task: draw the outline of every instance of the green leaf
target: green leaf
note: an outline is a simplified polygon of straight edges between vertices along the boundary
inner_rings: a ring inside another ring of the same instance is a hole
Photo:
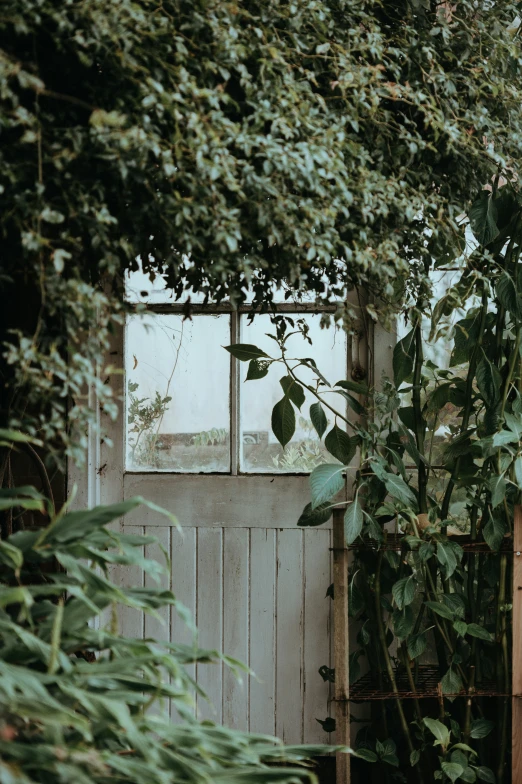
[[[412,660],[416,659],[422,655],[426,649],[427,645],[426,636],[426,632],[422,632],[416,635],[415,635],[408,640],[407,645],[408,654]]]
[[[415,597],[415,591],[416,585],[414,575],[410,575],[409,577],[402,578],[395,583],[392,587],[392,595],[399,610],[401,610],[408,605],[412,603]]]
[[[460,781],[466,782],[470,784],[474,784],[477,779],[475,771],[471,767],[467,766],[468,767],[464,767],[464,770],[460,777]]]
[[[345,540],[348,545],[351,545],[357,538],[361,532],[363,524],[363,511],[356,496],[353,502],[348,505],[344,517],[344,530]]]
[[[496,223],[497,217],[497,211],[495,203],[492,198],[491,192],[483,190],[473,203],[470,208],[468,215],[471,229],[479,244],[483,246],[487,245],[495,239],[499,234],[499,230]]]
[[[491,642],[493,640],[493,636],[483,627],[475,623],[468,624],[467,632],[470,636],[487,641]]]
[[[462,681],[460,675],[454,670],[450,667],[445,674],[441,680],[442,690],[444,694],[456,694],[460,693],[462,686]]]
[[[252,359],[269,358],[267,354],[256,346],[252,344],[236,344],[224,347],[233,356],[240,361],[251,361]]]
[[[500,393],[502,381],[500,373],[497,367],[491,363],[487,357],[483,356],[477,367],[476,377],[477,385],[487,407],[494,407],[500,400]]]
[[[496,294],[499,301],[502,306],[513,315],[517,315],[520,310],[520,299],[517,294],[516,288],[513,279],[508,273],[503,270],[496,282]]]
[[[267,360],[252,359],[249,364],[246,380],[253,380],[260,379],[266,376],[268,373],[271,362]]]
[[[335,464],[321,464],[314,469],[310,475],[310,483],[312,499],[312,508],[314,509],[337,494],[344,487],[344,479],[342,474],[346,467]]]
[[[480,767],[475,767],[475,771],[478,779],[482,781],[487,782],[487,784],[495,784],[495,776],[493,772],[490,768],[483,766],[478,766]]]
[[[321,439],[327,427],[327,419],[323,409],[319,402],[311,405],[310,408],[310,418],[313,425],[319,437]]]
[[[21,443],[28,443],[39,446],[43,445],[42,441],[19,431],[11,429],[0,428],[0,446],[9,446],[12,442]]]
[[[320,505],[314,510],[311,503],[307,504],[298,520],[297,525],[302,527],[317,526],[322,524],[328,521],[332,514],[332,506],[327,502]]]
[[[409,605],[400,610],[395,608],[393,615],[393,626],[396,637],[400,640],[404,640],[410,635],[413,630],[415,621],[412,609]]]
[[[393,363],[394,383],[397,388],[410,376],[413,370],[415,351],[415,333],[413,328],[404,338],[396,343],[393,354]]]
[[[365,748],[359,748],[354,751],[356,756],[370,763],[374,763],[378,761],[378,757],[376,753],[369,749]]]
[[[461,620],[457,620],[453,623],[453,627],[460,637],[464,637],[467,632],[468,626],[464,621]]]
[[[450,543],[446,542],[438,542],[436,554],[437,554],[437,559],[443,568],[444,569],[445,577],[448,578],[455,572],[458,564],[455,553]]]
[[[345,465],[348,465],[356,453],[357,445],[357,439],[349,437],[346,432],[335,425],[328,433],[325,438],[325,447],[335,458]]]
[[[518,455],[515,461],[514,466],[514,472],[516,481],[519,489],[522,489],[522,455]]]
[[[444,618],[449,620],[453,620],[454,614],[450,609],[443,604],[439,602],[431,601],[424,602],[428,608],[432,611]]]
[[[420,759],[420,750],[416,749],[410,753],[410,766],[415,767],[418,763]]]
[[[470,737],[476,739],[481,739],[486,737],[490,734],[494,727],[494,723],[493,722],[483,718],[475,720],[471,722],[470,733]]]
[[[444,748],[448,748],[450,741],[450,731],[443,723],[437,720],[426,717],[423,721],[425,725],[430,731],[436,739],[435,745],[440,745]]]
[[[300,410],[305,400],[305,393],[303,387],[290,376],[288,375],[281,378],[280,382],[285,394],[296,406]]]
[[[496,476],[494,475],[490,477],[488,482],[491,493],[491,505],[494,510],[498,506],[503,502],[506,495],[507,485],[504,475]]]
[[[456,763],[443,761],[441,764],[441,769],[450,780],[454,782],[460,777],[464,770],[462,766]]]
[[[388,493],[394,498],[406,506],[415,508],[417,503],[416,499],[411,489],[401,477],[393,473],[385,472],[383,476],[383,480]]]
[[[484,538],[491,550],[498,551],[501,545],[507,529],[505,521],[501,518],[491,514],[488,521],[483,530]]]
[[[285,396],[274,406],[272,413],[271,424],[273,433],[284,448],[291,439],[294,434],[296,425],[295,414],[291,400]]]
[[[368,386],[363,383],[346,380],[342,380],[337,382],[334,386],[343,388],[343,389],[362,395],[368,395]]]

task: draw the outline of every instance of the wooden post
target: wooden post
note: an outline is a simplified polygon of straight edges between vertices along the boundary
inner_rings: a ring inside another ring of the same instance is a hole
[[[348,628],[348,552],[345,545],[344,528],[344,509],[334,509],[333,518],[334,597],[334,656],[335,678],[334,696],[336,708],[336,744],[350,746],[350,715],[348,699],[349,695]],[[336,753],[336,784],[350,784],[350,755],[342,753]]]
[[[522,506],[516,505],[514,509],[514,520],[513,543],[514,547],[513,564],[513,587],[512,610],[513,627],[512,644],[512,778],[513,784],[519,784],[522,780]]]

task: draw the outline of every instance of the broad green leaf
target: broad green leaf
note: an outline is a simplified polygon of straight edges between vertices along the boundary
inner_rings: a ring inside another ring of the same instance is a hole
[[[436,551],[437,559],[443,568],[446,578],[451,577],[458,565],[456,556],[454,551],[450,544],[446,542],[438,542]]]
[[[348,391],[355,392],[353,393],[364,395],[368,394],[368,387],[365,383],[351,381],[347,380],[342,380],[337,382],[334,386],[343,388]]]
[[[356,497],[353,502],[348,505],[344,517],[344,530],[345,540],[348,545],[351,545],[357,538],[361,532],[363,524],[363,510]]]
[[[295,414],[291,399],[285,395],[274,407],[272,413],[271,424],[273,433],[284,448],[291,439],[294,434],[296,425]]]
[[[491,503],[493,510],[503,502],[506,495],[507,485],[506,481],[503,475],[498,476],[492,476],[489,480],[489,485],[491,493]]]
[[[439,602],[431,601],[424,602],[428,608],[432,611],[444,618],[449,620],[453,620],[454,614],[446,605]]]
[[[268,373],[271,362],[267,360],[253,359],[249,363],[247,375],[245,380],[253,380],[260,379],[266,376]]]
[[[488,736],[494,728],[494,724],[493,722],[483,718],[475,720],[471,722],[470,735],[471,738],[478,739],[484,738]]]
[[[495,784],[496,779],[494,773],[490,768],[484,766],[474,767],[478,779],[482,781],[487,782],[487,784]]]
[[[395,583],[392,587],[392,595],[399,610],[401,610],[408,605],[412,603],[415,597],[415,591],[416,585],[414,575],[410,575],[409,577],[402,578]]]
[[[522,489],[522,455],[518,455],[516,459],[514,464],[514,468],[515,478],[519,489]]]
[[[348,405],[358,416],[362,416],[367,412],[363,405],[352,395],[345,391],[341,389],[342,390],[335,390],[336,393],[344,398],[348,404]]]
[[[441,680],[442,690],[444,694],[457,694],[461,691],[462,687],[462,680],[459,674],[454,670],[450,667],[445,674]]]
[[[241,361],[250,361],[254,359],[265,358],[270,358],[267,354],[256,346],[252,344],[236,344],[224,347],[232,356]]]
[[[488,521],[483,530],[484,538],[491,550],[496,551],[500,548],[507,529],[505,521],[502,518],[495,515],[490,515]]]
[[[301,407],[305,400],[305,393],[303,387],[290,376],[288,375],[280,378],[280,382],[286,397],[287,395],[300,411]]]
[[[490,362],[486,356],[483,356],[477,367],[476,378],[479,390],[487,406],[492,408],[499,400],[502,381],[498,368]]]
[[[442,761],[441,766],[442,770],[449,779],[453,782],[457,781],[462,774],[464,770],[462,766],[456,763]]]
[[[335,458],[345,465],[348,465],[356,453],[357,445],[357,440],[347,435],[347,433],[336,425],[328,432],[325,438],[325,447]]]
[[[407,645],[408,654],[412,660],[417,658],[423,654],[427,646],[426,635],[425,631],[415,635],[408,640]]]
[[[415,508],[417,503],[416,499],[411,489],[402,478],[402,477],[392,473],[386,472],[383,476],[383,480],[388,493],[394,498],[406,506],[413,507]]]
[[[499,232],[496,221],[497,219],[497,212],[496,205],[492,198],[491,192],[484,190],[473,203],[470,208],[468,215],[471,229],[479,244],[483,246],[487,245],[494,240],[498,236]]]
[[[310,408],[310,418],[313,425],[319,437],[321,439],[327,427],[327,419],[323,409],[319,402],[311,405]]]
[[[393,626],[396,637],[400,640],[405,640],[413,631],[415,620],[411,606],[406,606],[401,610],[395,608],[393,615]]]
[[[467,634],[476,638],[491,642],[493,640],[493,636],[483,627],[475,623],[469,623],[467,630]]]
[[[418,763],[420,759],[420,750],[416,749],[410,753],[410,766],[415,767]]]
[[[474,756],[477,756],[477,752],[468,745],[464,743],[460,742],[459,742],[452,745],[451,749],[459,749],[468,753]],[[452,730],[453,732],[453,727]]]
[[[412,328],[404,338],[396,343],[393,354],[393,363],[394,383],[397,388],[410,376],[413,370],[415,351],[415,333]]]
[[[453,624],[453,627],[460,637],[464,637],[467,632],[468,626],[464,621],[460,620],[456,620]]]
[[[426,717],[422,720],[426,726],[434,736],[436,739],[436,745],[440,745],[444,748],[448,748],[450,741],[450,731],[443,723],[438,720]]]
[[[330,500],[334,496],[341,490],[344,484],[343,472],[346,468],[337,464],[321,464],[314,469],[310,475],[310,483],[312,499],[312,509],[316,508],[326,501]]]
[[[302,527],[315,526],[321,525],[329,520],[332,514],[332,506],[327,502],[320,505],[314,510],[311,503],[307,504],[298,520],[297,525]]]
[[[502,306],[513,315],[517,315],[520,310],[520,300],[512,277],[504,270],[503,270],[496,282],[495,288],[497,297]]]
[[[378,761],[378,757],[376,753],[369,749],[365,748],[359,748],[354,751],[356,756],[366,761],[367,762],[374,763]]]

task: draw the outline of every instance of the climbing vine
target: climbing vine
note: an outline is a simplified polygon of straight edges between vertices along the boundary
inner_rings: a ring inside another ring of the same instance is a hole
[[[281,370],[283,395],[272,413],[272,430],[284,448],[295,430],[295,410],[302,407],[305,390],[315,398],[308,415],[333,460],[315,467],[310,476],[311,499],[296,524],[311,527],[327,522],[336,506],[344,507],[345,542],[354,550],[350,571],[350,614],[357,631],[357,643],[350,656],[353,689],[362,673],[373,689],[389,697],[372,703],[369,723],[358,733],[357,747],[367,761],[381,765],[393,781],[408,781],[405,770],[415,768],[415,781],[507,782],[509,776],[511,645],[511,561],[514,507],[522,502],[522,275],[520,268],[522,201],[509,172],[499,173],[490,188],[480,192],[462,222],[462,233],[467,235],[466,252],[451,260],[433,257],[425,267],[432,281],[442,276],[443,290],[426,286],[404,307],[393,355],[393,378],[377,379],[371,387],[365,380],[326,379],[312,360],[292,357],[286,348],[289,334],[305,327],[281,316],[275,319],[273,335],[280,351],[272,356],[252,345],[232,345],[227,349],[241,361],[250,361],[250,379]],[[441,698],[424,699],[424,677],[435,669]],[[337,497],[347,481],[351,500],[347,505]],[[448,359],[431,359],[443,344]],[[302,370],[315,375],[313,384],[302,381]],[[327,433],[326,411],[336,419]],[[321,673],[327,680],[336,677],[332,672]]]

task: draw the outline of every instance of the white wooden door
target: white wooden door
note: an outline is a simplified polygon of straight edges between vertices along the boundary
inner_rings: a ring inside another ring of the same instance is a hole
[[[200,647],[221,650],[247,664],[256,673],[240,682],[225,665],[201,665],[195,674],[211,703],[197,698],[197,715],[240,729],[279,735],[286,743],[329,742],[318,720],[330,716],[329,685],[317,672],[324,665],[331,668],[331,600],[325,595],[331,582],[331,523],[317,528],[300,528],[295,525],[309,497],[307,473],[315,462],[325,459],[307,422],[310,399],[306,400],[294,439],[283,453],[270,434],[270,410],[283,393],[278,381],[285,370],[271,372],[265,380],[244,382],[247,366],[231,358],[222,345],[249,341],[271,349],[269,318],[261,316],[249,327],[246,314],[197,310],[191,322],[183,322],[175,307],[160,305],[154,315],[128,318],[124,348],[115,344],[111,359],[116,363],[120,354],[125,358],[127,406],[125,435],[102,469],[102,484],[111,486],[106,500],[143,495],[176,515],[183,529],[181,534],[163,516],[142,507],[124,520],[126,532],[153,534],[171,556],[171,572],[163,581],[189,609],[197,622]],[[314,339],[313,346],[296,346],[296,356],[313,356],[333,382],[346,376],[348,357],[345,334],[319,330],[320,315],[306,314]],[[190,634],[178,617],[165,615],[163,624],[128,611],[121,618],[124,633],[190,642]],[[138,432],[159,389],[160,400],[171,397],[149,431]],[[128,569],[122,580],[134,585],[141,577]],[[157,545],[148,554],[159,553]]]

